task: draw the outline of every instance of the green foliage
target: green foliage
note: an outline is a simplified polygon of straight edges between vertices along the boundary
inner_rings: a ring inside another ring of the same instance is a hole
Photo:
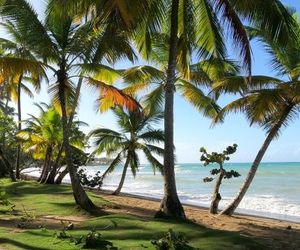
[[[15,134],[17,129],[16,123],[14,121],[13,116],[5,114],[0,108],[0,148],[2,149],[3,153],[6,158],[11,164],[15,161],[16,153],[17,142],[15,138]],[[0,160],[0,170],[1,168],[0,175],[3,177],[7,175],[7,171],[6,173],[5,168],[2,164],[3,164]]]
[[[225,170],[223,165],[225,161],[231,160],[230,159],[229,155],[231,155],[235,153],[237,149],[238,144],[234,144],[231,146],[229,146],[221,153],[216,152],[208,153],[206,149],[203,147],[200,148],[200,152],[202,153],[200,160],[200,161],[204,162],[203,164],[204,166],[208,166],[210,164],[217,163],[219,166],[219,168],[215,168],[210,171],[211,175],[217,175],[221,173],[222,172],[224,172],[224,177],[225,179],[229,179],[234,177],[238,177],[241,175],[236,171],[232,170],[228,171]],[[205,182],[210,182],[214,180],[214,178],[210,177],[206,177],[202,180]]]
[[[77,236],[77,237],[72,235],[68,233],[66,228],[64,227],[63,231],[57,232],[55,234],[56,238],[62,240],[68,240],[76,245],[80,245],[82,249],[91,249],[112,250],[117,250],[118,248],[113,246],[113,243],[104,239],[100,233],[94,230],[89,231],[86,235]]]
[[[115,156],[108,168],[103,175],[103,178],[110,173],[113,172],[116,167],[121,164],[123,159],[128,159],[132,174],[135,176],[140,164],[138,152],[142,152],[151,165],[155,174],[156,169],[163,174],[163,166],[155,155],[163,157],[164,149],[157,144],[164,142],[164,134],[162,130],[153,128],[153,125],[158,123],[163,118],[163,113],[159,111],[148,112],[145,110],[130,111],[119,107],[112,110],[116,117],[120,132],[111,130],[112,129],[101,128],[91,131],[89,135],[96,147],[92,155],[97,154],[106,153],[109,158],[110,154]]]
[[[9,200],[5,191],[0,191],[0,204],[3,205],[8,206],[13,204],[9,201]]]
[[[6,179],[0,180],[1,187],[6,191],[8,197],[12,203],[16,205],[15,209],[21,211],[23,204],[29,211],[34,211],[37,218],[42,220],[49,216],[53,219],[44,222],[43,225],[47,230],[37,228],[24,230],[8,230],[7,225],[0,226],[0,236],[4,245],[5,249],[11,250],[22,249],[35,249],[46,248],[50,250],[58,250],[56,249],[71,250],[80,249],[81,245],[70,244],[70,240],[58,240],[53,237],[55,231],[53,225],[61,229],[60,218],[66,221],[65,226],[69,225],[67,216],[77,216],[84,221],[78,221],[72,230],[67,230],[67,234],[72,235],[78,238],[83,235],[87,235],[90,229],[94,228],[103,235],[103,238],[111,242],[117,247],[121,249],[154,249],[150,241],[154,238],[154,234],[158,238],[170,228],[176,228],[176,230],[185,234],[191,245],[203,249],[266,249],[248,237],[243,237],[239,233],[222,231],[209,229],[196,224],[162,219],[144,219],[127,214],[116,214],[101,216],[88,215],[83,211],[78,209],[74,201],[72,191],[70,186],[62,185],[40,185],[35,182],[21,181],[23,182],[13,183]],[[103,199],[97,194],[89,193],[89,195],[98,206],[111,206],[111,203]],[[14,227],[16,216],[0,213],[0,219],[5,221]]]
[[[88,187],[92,188],[96,187],[100,188],[102,185],[103,178],[102,177],[100,174],[100,171],[97,171],[93,176],[89,175],[89,176],[86,174],[85,169],[79,169],[77,172],[79,178],[82,185]]]
[[[169,231],[163,235],[164,236],[157,240],[152,240],[151,242],[155,247],[155,249],[160,250],[196,250],[197,248],[192,247],[188,245],[188,242],[185,237],[182,233],[177,233],[172,230],[173,229],[169,229]]]
[[[83,236],[78,242],[83,243],[83,248],[104,249],[102,250],[117,250],[118,248],[113,246],[113,245],[114,244],[109,241],[103,239],[102,235],[94,230],[91,231],[86,234],[88,235]]]
[[[26,206],[22,205],[22,216],[20,217],[21,223],[20,221],[17,225],[18,227],[23,229],[30,228],[33,222],[37,219],[36,215],[34,211],[29,211],[24,207]]]

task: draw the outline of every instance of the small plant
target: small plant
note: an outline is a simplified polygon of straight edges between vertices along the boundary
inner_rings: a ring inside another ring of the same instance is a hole
[[[5,191],[0,191],[0,204],[6,206],[12,205],[12,203],[8,200],[7,195]]]
[[[157,240],[152,240],[151,242],[155,247],[155,249],[160,250],[195,250],[198,249],[191,246],[188,245],[188,241],[187,241],[182,233],[177,233],[175,232],[171,229],[169,229],[169,231],[163,235],[163,237]]]
[[[91,248],[107,250],[117,250],[117,248],[112,245],[114,244],[109,241],[103,239],[102,235],[94,230],[91,230],[86,236],[82,237],[81,242],[76,243],[79,244],[84,243],[83,248]]]
[[[31,224],[36,220],[36,216],[34,212],[30,212],[26,210],[24,206],[23,207],[22,216],[20,217],[21,221],[22,222],[18,223],[18,227],[21,228],[29,228],[30,224]]]
[[[219,168],[215,168],[210,171],[211,175],[216,176],[215,178],[212,177],[206,177],[202,180],[205,182],[211,182],[215,179],[216,179],[215,187],[214,188],[213,193],[212,200],[209,212],[213,214],[217,214],[218,210],[218,206],[220,201],[222,198],[219,192],[220,186],[222,182],[223,179],[228,179],[236,177],[238,177],[241,175],[236,171],[232,170],[228,171],[224,168],[224,162],[230,160],[230,159],[229,155],[233,154],[236,152],[237,148],[237,144],[233,144],[232,146],[228,146],[222,153],[212,152],[211,154],[207,153],[206,149],[203,147],[200,148],[200,152],[202,153],[200,160],[202,161],[204,166],[207,166],[212,163],[217,163],[219,166]]]
[[[82,185],[88,187],[93,188],[98,186],[99,189],[102,185],[103,179],[101,175],[100,176],[100,171],[96,172],[97,173],[93,176],[89,175],[88,177],[86,173],[85,174],[85,169],[81,169],[77,171],[80,181]]]
[[[86,235],[84,235],[77,237],[73,236],[67,232],[68,230],[65,226],[62,231],[58,232],[55,234],[56,238],[63,240],[68,240],[76,245],[81,245],[82,250],[83,249],[91,249],[112,250],[117,250],[118,248],[113,246],[113,243],[104,239],[103,238],[101,234],[94,230],[89,231]]]

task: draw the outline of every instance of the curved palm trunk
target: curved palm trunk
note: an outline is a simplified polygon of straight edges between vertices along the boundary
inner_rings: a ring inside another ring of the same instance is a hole
[[[55,184],[61,184],[63,179],[68,173],[68,168],[66,167],[58,176],[55,181]]]
[[[22,117],[21,116],[21,84],[23,76],[21,74],[18,81],[18,98],[17,103],[18,101],[17,107],[18,105],[18,131],[21,131],[22,127],[21,122]],[[20,167],[21,149],[21,144],[18,144],[17,150],[16,163],[16,167],[15,171],[16,179],[20,179]]]
[[[117,189],[111,194],[115,195],[119,195],[122,188],[124,184],[125,179],[127,170],[129,165],[130,157],[127,157],[123,170],[119,185]]]
[[[222,211],[221,214],[226,215],[232,215],[240,203],[247,191],[255,175],[261,161],[270,144],[272,141],[276,136],[287,117],[294,106],[295,105],[289,105],[284,111],[279,121],[274,126],[270,131],[264,142],[257,155],[249,171],[245,181],[235,199],[231,202],[229,206]]]
[[[52,147],[48,147],[46,154],[44,169],[44,170],[42,174],[40,179],[40,183],[45,183],[49,174],[51,161],[52,153]]]
[[[46,181],[47,184],[54,184],[55,182],[55,177],[57,173],[57,169],[58,169],[62,154],[63,150],[63,146],[62,144],[59,150],[58,154],[54,163],[51,170],[49,175]]]
[[[52,169],[46,182],[48,184],[60,184],[67,173],[60,178],[58,178],[59,183],[56,183],[55,181],[55,177],[57,173],[57,171],[63,150],[63,144],[62,144],[58,153],[58,155]],[[68,122],[68,127],[70,128],[72,124],[75,113],[76,107],[77,107],[81,89],[83,81],[83,77],[79,78],[78,83],[76,89],[74,101],[73,109],[70,115]]]
[[[219,202],[220,202],[222,198],[219,192],[220,187],[225,174],[225,173],[224,169],[221,169],[221,171],[217,178],[214,189],[213,193],[212,200],[209,211],[209,213],[213,214],[217,214],[218,212],[218,208]]]
[[[176,78],[176,68],[177,48],[178,36],[177,38],[178,28],[178,16],[179,0],[172,0],[171,26],[171,30],[169,48],[169,57],[167,73],[167,77],[165,89],[165,120],[164,122],[165,132],[164,175],[164,196],[161,203],[161,211],[164,215],[176,218],[185,218],[185,214],[182,206],[180,202],[177,194],[175,177],[174,164],[174,123],[173,125],[174,113],[173,111],[174,107],[174,89]]]
[[[67,118],[68,120],[66,109],[66,104],[65,100],[66,96],[66,87],[65,83],[67,79],[65,69],[65,63],[63,62],[60,69],[57,73],[58,73],[59,93],[59,98],[62,112],[63,134],[63,146],[65,150],[65,156],[68,170],[70,176],[73,193],[74,198],[77,204],[82,208],[88,211],[95,210],[96,206],[93,203],[89,198],[80,183],[76,170],[73,165],[70,146],[69,141],[69,133],[70,129]]]
[[[47,147],[45,156],[44,163],[41,174],[37,181],[40,182],[42,182],[40,181],[44,178],[48,162],[49,147]]]

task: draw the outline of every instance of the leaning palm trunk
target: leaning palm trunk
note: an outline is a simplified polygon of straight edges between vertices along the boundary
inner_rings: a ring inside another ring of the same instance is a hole
[[[177,35],[178,29],[178,16],[179,0],[173,0],[172,3],[171,24],[171,28],[168,66],[167,73],[167,77],[165,89],[165,121],[164,123],[165,131],[164,174],[164,196],[161,203],[161,212],[167,216],[178,218],[185,218],[185,214],[182,206],[180,202],[177,194],[175,177],[174,164],[174,126],[173,122],[174,114],[174,89],[176,78],[176,69],[177,47],[178,39]]]
[[[45,156],[44,163],[43,165],[41,174],[37,181],[40,182],[41,182],[41,181],[44,177],[47,170],[45,169],[47,169],[48,161],[49,157],[48,159],[49,149],[50,151],[49,147],[47,147]]]
[[[69,141],[69,132],[70,128],[68,125],[65,97],[66,99],[65,92],[66,88],[65,83],[66,79],[67,79],[64,65],[63,64],[58,73],[59,91],[59,99],[61,107],[62,112],[63,134],[63,146],[65,150],[65,157],[70,177],[73,193],[74,198],[77,204],[82,208],[88,211],[93,211],[96,207],[93,203],[89,198],[80,183],[76,170],[73,165],[70,146]]]
[[[270,144],[274,138],[275,138],[283,124],[286,119],[291,111],[293,107],[292,103],[291,105],[287,106],[282,115],[280,119],[273,127],[270,131],[264,142],[257,155],[253,163],[244,183],[241,188],[235,199],[231,202],[229,206],[222,211],[221,214],[231,216],[235,211],[238,206],[242,200],[248,189],[255,175],[261,161]]]
[[[83,79],[84,78],[80,77],[76,88],[75,96],[74,100],[73,109],[70,115],[68,123],[68,127],[70,128],[72,124],[75,113],[76,107],[77,107],[81,89],[83,81]],[[54,184],[55,182],[55,177],[57,173],[57,171],[62,154],[63,150],[63,144],[62,144],[59,150],[58,155],[55,162],[47,179],[46,183],[49,184]],[[60,184],[65,175],[61,178],[60,183],[56,183],[56,184]]]
[[[120,182],[117,189],[111,194],[115,195],[119,195],[122,188],[124,184],[125,179],[127,170],[129,165],[130,157],[127,157],[123,170]]]
[[[63,150],[63,146],[62,144],[59,150],[58,154],[54,163],[48,177],[46,181],[47,184],[54,184],[55,182],[55,177],[57,173],[57,169],[58,169],[62,154]]]
[[[45,183],[49,174],[51,161],[52,153],[52,147],[48,147],[47,150],[46,155],[45,162],[42,174],[40,178],[40,183]]]
[[[61,184],[63,179],[64,179],[64,178],[68,173],[68,168],[66,167],[58,176],[55,181],[55,184]]]
[[[22,128],[21,121],[22,117],[21,116],[21,84],[23,76],[21,74],[18,81],[18,95],[17,99],[18,105],[18,132],[20,132]],[[16,165],[15,176],[16,174],[16,179],[20,179],[20,167],[21,149],[21,144],[18,144],[17,148]]]

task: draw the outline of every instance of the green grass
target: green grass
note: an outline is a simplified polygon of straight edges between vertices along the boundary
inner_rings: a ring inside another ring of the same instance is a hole
[[[16,227],[17,223],[20,219],[23,207],[28,211],[35,214],[37,219],[44,215],[67,216],[84,216],[85,221],[75,226],[74,230],[68,231],[69,234],[78,237],[87,233],[94,228],[101,233],[105,239],[113,242],[113,244],[121,249],[154,249],[150,241],[158,238],[170,228],[177,232],[181,232],[185,234],[190,244],[201,249],[265,249],[249,238],[243,237],[236,233],[213,230],[191,223],[160,219],[144,220],[140,218],[128,215],[117,214],[98,217],[92,216],[83,211],[78,209],[74,202],[70,187],[68,186],[40,185],[35,182],[26,182],[12,183],[6,180],[2,180],[0,184],[2,190],[6,191],[9,199],[15,206],[15,210],[20,212],[17,214],[10,214],[8,207],[0,206],[0,249],[28,249],[32,250],[39,249],[79,249],[81,247],[69,242],[57,239],[54,234],[62,228],[58,221],[55,229],[46,223],[42,229],[21,230]],[[94,194],[90,194],[95,203],[99,206],[115,206],[111,203]]]

